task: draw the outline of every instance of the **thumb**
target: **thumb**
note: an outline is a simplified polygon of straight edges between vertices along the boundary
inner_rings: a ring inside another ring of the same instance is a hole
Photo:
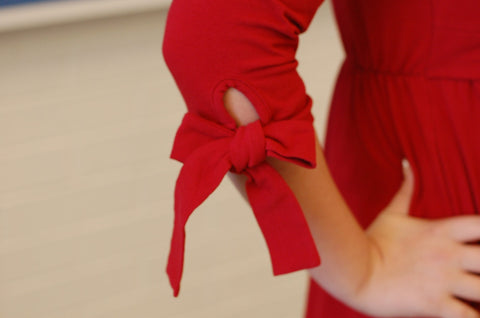
[[[408,214],[409,212],[410,203],[412,198],[414,186],[414,176],[409,164],[405,158],[402,162],[404,179],[399,189],[388,205],[387,209],[392,212],[397,213]]]

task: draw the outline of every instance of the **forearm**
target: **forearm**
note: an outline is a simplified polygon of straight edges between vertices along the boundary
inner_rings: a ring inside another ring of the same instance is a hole
[[[368,238],[362,228],[359,226],[339,192],[328,170],[322,150],[317,139],[316,148],[317,166],[313,169],[307,169],[291,163],[268,157],[267,161],[280,173],[292,190],[301,206],[322,260],[322,264],[310,270],[312,277],[327,290],[336,296],[342,298],[351,296],[363,284],[362,280],[367,277],[370,265],[368,263],[369,246]],[[230,177],[240,191],[244,188],[245,176],[230,174]]]

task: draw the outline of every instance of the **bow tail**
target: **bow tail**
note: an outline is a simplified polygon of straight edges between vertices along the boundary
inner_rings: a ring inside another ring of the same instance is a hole
[[[249,200],[260,228],[266,241],[270,254],[274,275],[287,273],[302,269],[311,268],[320,265],[320,258],[308,226],[300,206],[289,186],[275,169],[265,162],[248,170],[250,176],[246,188]]]
[[[174,296],[177,297],[179,293],[180,287],[180,283],[183,272],[184,259],[185,239],[185,232],[184,228],[185,224],[182,224],[179,217],[175,216],[173,233],[172,234],[171,243],[166,272],[169,278],[170,284],[172,287]]]
[[[226,152],[218,151],[223,147],[217,143],[213,142],[192,153],[181,169],[175,188],[175,199],[174,208],[175,212],[174,223],[174,228],[172,236],[169,256],[166,270],[172,287],[174,292],[174,296],[177,297],[180,289],[180,283],[183,271],[185,242],[185,226],[189,217],[196,208],[216,189],[231,166],[227,158]]]

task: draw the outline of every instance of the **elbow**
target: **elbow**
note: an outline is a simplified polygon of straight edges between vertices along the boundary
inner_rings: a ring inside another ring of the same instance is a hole
[[[171,69],[175,65],[176,61],[176,56],[181,55],[182,45],[180,42],[184,42],[185,39],[182,40],[182,36],[183,32],[179,26],[183,23],[184,17],[185,14],[180,10],[176,9],[176,1],[173,2],[169,10],[163,36],[162,47],[162,54],[165,62],[167,66]]]
[[[213,13],[209,12],[204,1],[186,0],[174,0],[169,8],[162,45],[162,54],[167,65],[171,68],[181,68],[182,66],[186,69],[195,69],[195,62],[201,62],[201,57],[207,56],[213,45],[208,44],[212,42],[212,34],[215,34],[215,30],[218,26],[211,22]]]
[[[254,106],[250,101],[243,93],[238,90],[234,88],[229,88],[225,93],[223,99],[224,105],[226,109],[229,114],[236,122],[237,126],[246,125],[260,118]]]
[[[194,34],[196,25],[200,24],[202,17],[200,16],[195,17],[192,13],[194,1],[184,0],[178,0],[172,2],[168,12],[162,44],[162,54],[165,61],[170,70],[176,69],[184,64],[188,64],[192,60],[196,45],[195,41],[198,36]]]

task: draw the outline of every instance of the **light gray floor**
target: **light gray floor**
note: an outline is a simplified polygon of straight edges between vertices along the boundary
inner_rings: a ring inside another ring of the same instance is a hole
[[[174,300],[164,272],[173,218],[173,186],[181,164],[168,159],[175,131],[186,109],[160,55],[165,11],[67,25],[0,34],[0,318],[65,318],[88,317],[102,318],[271,317],[302,317],[307,276],[301,272],[273,278],[265,244],[251,212],[227,179],[213,195],[193,215],[187,227],[187,248],[185,272],[180,298]],[[315,104],[314,111],[318,132],[323,136],[325,115],[338,65],[343,56],[329,6],[323,5],[306,35],[302,35],[299,53],[300,70]]]

